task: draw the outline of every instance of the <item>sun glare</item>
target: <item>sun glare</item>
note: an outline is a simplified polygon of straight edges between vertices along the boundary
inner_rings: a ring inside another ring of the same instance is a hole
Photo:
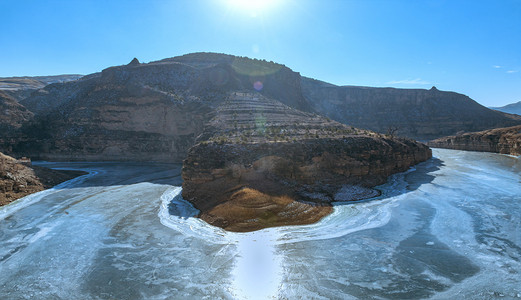
[[[253,12],[260,12],[265,11],[273,7],[279,1],[277,0],[227,0],[229,6],[233,9],[244,11]]]

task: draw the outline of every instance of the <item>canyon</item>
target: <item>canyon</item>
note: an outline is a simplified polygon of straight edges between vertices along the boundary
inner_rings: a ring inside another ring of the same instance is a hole
[[[432,89],[424,90],[338,86],[305,77],[283,65],[266,61],[215,53],[195,53],[148,63],[141,63],[136,59],[127,65],[113,67],[71,81],[51,84],[31,92],[26,98],[15,98],[23,109],[33,114],[26,116],[15,136],[0,132],[0,151],[13,156],[26,156],[34,159],[72,161],[79,160],[102,161],[135,160],[181,162],[204,129],[206,123],[214,117],[216,108],[234,91],[257,93],[300,111],[321,115],[346,125],[367,130],[425,141],[457,133],[520,125],[521,116],[503,113],[486,108],[464,95]]]
[[[200,217],[209,223],[233,231],[250,231],[273,226],[313,223],[332,211],[332,203],[365,199],[378,196],[375,186],[385,183],[389,176],[429,159],[432,154],[427,146],[411,139],[428,140],[458,133],[521,124],[521,116],[495,111],[482,106],[465,95],[436,89],[424,90],[338,86],[305,77],[283,65],[268,61],[215,53],[195,53],[142,64],[136,58],[126,65],[110,67],[100,72],[34,89],[4,90],[2,100],[9,108],[11,119],[0,119],[2,126],[12,126],[0,134],[0,151],[12,156],[55,161],[150,161],[170,163],[183,163],[183,197],[200,210]]]

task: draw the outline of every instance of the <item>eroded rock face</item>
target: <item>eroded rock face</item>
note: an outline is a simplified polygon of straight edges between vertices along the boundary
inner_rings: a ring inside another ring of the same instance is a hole
[[[134,63],[127,66],[109,68],[98,74],[73,82],[57,85],[49,85],[22,102],[32,108],[37,116],[22,128],[23,136],[13,145],[13,151],[20,155],[29,156],[35,159],[58,160],[107,160],[111,161],[130,160],[181,162],[197,136],[211,116],[211,99],[218,98],[219,88],[202,90],[207,84],[205,74],[200,74],[191,67],[174,63],[168,66],[162,65],[151,66]]]
[[[285,106],[277,107],[276,101],[254,94],[234,93],[217,109],[218,113],[207,128],[198,143],[191,148],[183,165],[183,198],[193,203],[201,212],[200,217],[214,225],[236,231],[247,231],[274,226],[294,224],[307,224],[317,221],[317,216],[325,216],[331,211],[330,203],[337,200],[357,200],[375,195],[373,191],[358,193],[354,199],[342,195],[351,186],[372,187],[384,183],[389,175],[407,170],[411,166],[431,158],[431,153],[428,147],[412,140],[392,138],[346,126],[322,117],[298,111]],[[255,117],[262,110],[262,117]]]
[[[413,165],[431,157],[430,149],[421,143],[356,128],[318,115],[324,103],[305,96],[306,89],[301,75],[277,63],[212,53],[196,53],[144,64],[135,59],[127,65],[112,67],[71,82],[47,85],[21,101],[35,116],[20,126],[20,135],[9,140],[9,149],[20,156],[49,160],[135,161],[139,160],[177,162],[184,160],[183,175],[183,196],[201,210],[200,217],[214,225],[236,231],[249,231],[272,226],[313,223],[332,211],[331,202],[357,200],[377,195],[371,187],[384,183],[389,175],[406,170]],[[378,119],[380,115],[373,115],[368,118]],[[366,111],[356,111],[365,117]],[[347,111],[343,105],[339,111]],[[346,119],[345,124],[354,124]]]
[[[521,155],[521,126],[512,126],[514,127],[492,129],[479,132],[466,133],[459,135],[445,137],[430,141],[427,145],[434,147],[461,150],[487,152],[516,155]]]
[[[30,163],[25,162],[21,162],[9,156],[0,153],[0,206],[8,204],[11,202],[28,195],[51,187],[65,181],[87,173],[78,171],[53,170],[41,167],[30,166]]]

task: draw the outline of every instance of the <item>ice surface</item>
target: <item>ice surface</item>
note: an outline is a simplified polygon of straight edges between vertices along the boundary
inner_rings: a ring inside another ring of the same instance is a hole
[[[335,205],[333,213],[316,224],[271,228],[249,233],[231,233],[209,225],[195,217],[199,211],[181,198],[180,165],[95,163],[45,163],[48,167],[86,169],[90,174],[20,200],[0,209],[0,299],[58,298],[69,299],[298,299],[415,299],[422,298],[445,299],[521,299],[521,172],[520,158],[494,154],[434,149],[435,158],[405,173],[393,176],[388,183],[377,188],[383,192],[376,200]]]

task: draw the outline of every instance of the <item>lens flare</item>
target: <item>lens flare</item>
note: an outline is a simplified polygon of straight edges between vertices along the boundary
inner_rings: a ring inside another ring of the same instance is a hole
[[[253,86],[255,90],[260,91],[263,89],[263,83],[261,81],[258,81],[254,82]]]

